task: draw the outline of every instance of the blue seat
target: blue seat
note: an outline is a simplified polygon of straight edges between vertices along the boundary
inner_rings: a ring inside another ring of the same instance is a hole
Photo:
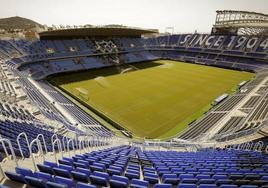
[[[61,184],[53,182],[50,182],[50,181],[46,183],[47,187],[48,188],[67,188],[69,187],[65,184]]]
[[[180,181],[181,180],[185,178],[194,178],[194,175],[192,174],[180,174],[179,177]]]
[[[104,172],[105,171],[105,167],[103,167],[95,165],[91,165],[90,167],[91,171],[97,171]]]
[[[122,171],[117,169],[112,168],[108,168],[107,171],[110,175],[122,175]]]
[[[136,172],[132,171],[127,171],[125,174],[125,176],[129,178],[130,180],[133,179],[139,179],[140,177],[140,173],[135,171]]]
[[[180,183],[187,184],[195,184],[199,181],[198,180],[197,178],[185,178],[181,180]]]
[[[220,179],[216,181],[216,184],[219,186],[224,184],[224,185],[228,184],[232,184],[234,182],[232,180],[228,179]]]
[[[258,186],[256,185],[241,185],[240,188],[258,188]]]
[[[200,179],[199,182],[199,184],[215,184],[215,180],[213,179]]]
[[[16,167],[15,169],[17,174],[20,174],[24,176],[28,176],[33,177],[33,173],[32,170],[25,168],[20,167]]]
[[[60,168],[66,170],[70,172],[73,170],[73,167],[69,165],[59,164],[58,168]]]
[[[25,176],[25,180],[28,185],[30,185],[34,187],[41,188],[45,188],[47,187],[45,181],[44,181],[41,179],[29,176]]]
[[[209,179],[210,177],[210,175],[204,174],[197,174],[196,177],[198,180],[203,179]]]
[[[155,184],[153,188],[172,188],[172,185],[170,184]]]
[[[51,166],[49,167],[55,168],[53,167],[58,167],[57,163],[52,162],[48,161],[44,161],[44,165]]]
[[[130,187],[135,188],[148,188],[149,186],[149,182],[147,181],[145,181],[137,179],[133,179],[132,178]]]
[[[163,181],[164,184],[170,184],[174,185],[178,184],[179,180],[178,178],[165,178]]]
[[[222,184],[224,185],[220,185],[220,188],[238,188],[238,186],[236,185]]]
[[[53,168],[55,175],[58,176],[69,178],[71,178],[72,177],[70,172],[67,170],[59,168]]]
[[[188,184],[181,183],[176,187],[179,188],[197,188],[197,185],[195,184],[190,184],[186,183]]]
[[[41,172],[35,172],[34,175],[35,177],[41,179],[45,181],[54,181],[52,175],[47,173]]]
[[[75,184],[73,180],[72,179],[58,176],[55,177],[55,182],[61,184],[67,185],[69,187],[67,188],[71,188],[75,187]]]
[[[199,188],[217,188],[217,185],[215,184],[201,184],[200,183]]]
[[[77,169],[76,167],[76,171],[79,172],[86,174],[88,177],[91,175],[91,171],[88,169],[86,169],[78,167]]]
[[[159,182],[159,179],[157,175],[155,174],[145,173],[144,178],[144,180],[148,181],[150,184],[155,184]]]
[[[108,186],[109,180],[109,174],[102,172],[95,171],[91,176],[90,174],[90,180],[92,184],[94,184],[102,186]]]
[[[128,178],[123,176],[113,175],[112,178],[112,180],[118,180],[116,181],[126,182],[124,183],[129,184],[129,179]]]
[[[87,169],[89,165],[84,163],[78,162],[73,162],[73,166],[77,168],[78,167],[82,168],[86,168]]]
[[[39,170],[40,171],[46,173],[50,173],[48,174],[54,175],[54,172],[51,166],[45,165],[37,164],[37,166]]]
[[[261,180],[267,180],[268,182],[268,176],[262,176]]]
[[[80,172],[72,171],[71,174],[74,180],[78,181],[79,182],[83,182],[88,183],[89,181],[89,176],[87,176],[87,174]]]
[[[23,175],[12,172],[5,172],[5,174],[10,180],[22,183],[26,183],[25,179]]]
[[[96,186],[87,184],[85,183],[78,182],[77,184],[77,188],[96,188]]]
[[[119,180],[115,180],[114,179],[110,180],[110,187],[113,188],[127,188],[128,186],[129,185],[125,182]]]
[[[228,179],[227,175],[224,175],[216,174],[211,177],[216,180],[223,179]]]
[[[177,178],[177,175],[175,174],[163,174],[162,176],[162,180],[165,180],[167,178]]]
[[[63,160],[58,160],[59,164],[62,164],[72,166],[72,162],[68,160],[65,160],[61,159]]]

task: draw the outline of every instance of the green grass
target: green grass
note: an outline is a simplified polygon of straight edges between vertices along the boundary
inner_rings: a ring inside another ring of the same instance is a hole
[[[215,98],[226,92],[230,93],[241,81],[250,79],[255,75],[251,73],[224,69],[207,66],[163,60],[162,61],[148,62],[134,65],[141,70],[120,74],[118,74],[116,68],[110,68],[74,73],[55,77],[51,80],[64,90],[81,99],[95,109],[133,133],[136,137],[157,138],[167,138],[173,136],[187,127],[189,123],[203,115],[210,107]]]

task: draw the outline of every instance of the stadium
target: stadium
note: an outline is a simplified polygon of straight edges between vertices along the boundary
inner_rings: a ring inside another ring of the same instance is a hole
[[[1,38],[0,43],[0,118],[0,155],[1,187],[73,188],[98,188],[102,187],[121,188],[257,188],[268,188],[268,157],[267,153],[268,119],[268,15],[261,13],[245,11],[222,10],[216,12],[216,20],[209,34],[195,32],[183,34],[161,33],[154,29],[148,29],[115,25],[99,26],[55,27],[38,32],[38,39],[30,40],[14,37],[10,39]]]

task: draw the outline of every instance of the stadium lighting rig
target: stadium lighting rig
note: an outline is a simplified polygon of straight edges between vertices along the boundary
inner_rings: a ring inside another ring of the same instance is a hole
[[[240,35],[268,35],[268,15],[260,13],[244,11],[243,11],[222,10],[224,11],[216,11],[217,14],[215,23],[212,29],[212,34],[217,34],[221,35],[225,34]]]

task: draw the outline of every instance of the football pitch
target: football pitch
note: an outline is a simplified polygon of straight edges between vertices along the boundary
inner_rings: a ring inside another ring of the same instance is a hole
[[[57,86],[75,96],[102,114],[133,133],[133,135],[142,138],[168,138],[178,133],[187,127],[187,125],[204,114],[210,107],[214,99],[226,92],[231,93],[236,89],[238,84],[242,81],[251,79],[254,75],[253,73],[244,72],[218,68],[214,67],[164,60],[158,61],[141,63],[133,65],[138,68],[138,70],[121,74],[119,74],[117,68],[108,68],[74,73],[57,76],[51,79]]]

